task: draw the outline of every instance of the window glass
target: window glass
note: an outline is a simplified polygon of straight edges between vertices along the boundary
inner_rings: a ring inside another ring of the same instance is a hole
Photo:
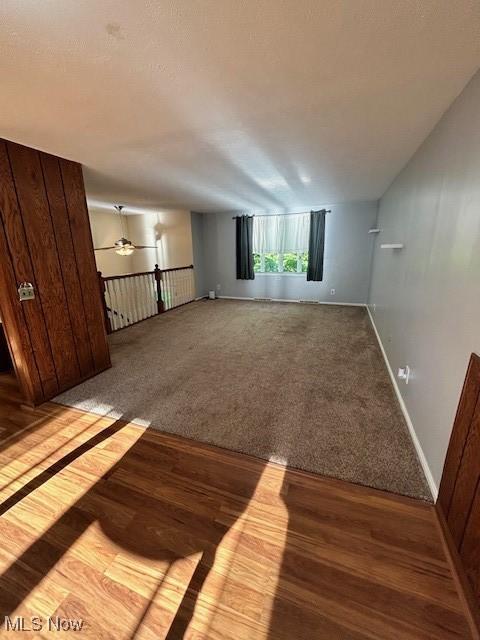
[[[283,272],[296,273],[298,270],[298,258],[296,253],[284,253],[283,256]]]
[[[278,257],[279,259],[278,253],[268,253],[264,254],[264,268],[264,272],[269,273],[275,273],[279,271],[279,262]]]
[[[308,265],[308,252],[304,252],[299,254],[300,264],[300,271],[304,273],[308,272],[307,271]]]
[[[253,253],[254,263],[254,271],[257,273],[306,273],[308,264],[308,252],[290,252],[282,254],[278,253],[269,252],[267,253]]]

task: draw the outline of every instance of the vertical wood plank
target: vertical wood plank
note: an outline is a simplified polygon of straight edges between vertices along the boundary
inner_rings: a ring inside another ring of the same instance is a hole
[[[23,313],[22,304],[19,300],[15,276],[10,256],[2,219],[0,215],[0,312],[3,319],[3,327],[12,357],[17,378],[26,401],[32,404],[36,404],[42,402],[44,398],[43,390],[32,347],[28,330]]]
[[[7,147],[19,202],[22,213],[26,238],[37,283],[37,294],[40,299],[58,380],[59,387],[72,385],[79,380],[80,375],[74,338],[67,307],[67,303],[50,211],[44,184],[39,152],[8,141]]]
[[[453,427],[441,481],[438,499],[446,518],[448,519],[452,498],[458,473],[473,415],[480,392],[480,359],[476,354],[472,354],[469,363]]]
[[[445,514],[449,532],[463,565],[466,574],[477,599],[480,599],[480,359],[478,355],[472,354],[459,403],[443,472],[439,495],[439,510]]]
[[[470,427],[467,436],[463,454],[459,468],[447,520],[454,540],[458,549],[461,545],[480,476],[480,399],[479,397],[470,423]],[[480,535],[480,530],[477,534]]]
[[[58,158],[47,154],[41,154],[41,161],[53,225],[59,259],[66,295],[66,302],[71,324],[81,377],[85,377],[94,373],[94,366],[87,327],[81,288],[75,259],[74,248],[71,234]]]
[[[37,290],[37,284],[25,234],[22,217],[10,167],[10,161],[5,141],[0,141],[0,211],[3,221],[6,240],[9,248],[16,285],[24,281],[31,282]],[[53,397],[59,390],[57,378],[40,299],[37,295],[35,299],[22,303],[22,309],[28,329],[36,365],[42,384],[44,398]]]
[[[471,586],[476,597],[480,600],[480,485],[477,483],[475,494],[466,524],[462,543],[459,551],[461,559]]]
[[[79,164],[60,158],[60,167],[63,180],[65,197],[72,235],[76,261],[82,289],[85,314],[87,322],[93,358],[96,371],[103,370],[111,365],[110,358],[103,317],[91,232],[85,196],[82,170]]]

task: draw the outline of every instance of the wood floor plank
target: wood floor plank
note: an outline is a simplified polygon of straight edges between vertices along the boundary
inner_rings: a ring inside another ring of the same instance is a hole
[[[298,471],[116,420],[96,416],[50,403],[33,410],[22,408],[11,378],[0,376],[0,531],[0,615],[57,616],[85,621],[81,632],[74,637],[215,640],[280,640],[324,638],[331,640],[444,640],[473,638],[464,603],[459,595],[432,507],[418,501]],[[44,628],[38,637],[52,638],[54,632]]]

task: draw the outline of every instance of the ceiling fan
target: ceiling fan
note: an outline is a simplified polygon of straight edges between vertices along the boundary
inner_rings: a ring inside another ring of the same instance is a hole
[[[114,249],[116,253],[123,256],[127,256],[132,254],[135,249],[157,248],[156,246],[140,245],[135,245],[129,240],[124,235],[119,239],[111,246],[95,248],[95,251],[109,250]],[[115,209],[118,213],[120,217],[122,229],[123,233],[126,234],[126,225],[123,217],[122,212],[124,205],[113,205]]]

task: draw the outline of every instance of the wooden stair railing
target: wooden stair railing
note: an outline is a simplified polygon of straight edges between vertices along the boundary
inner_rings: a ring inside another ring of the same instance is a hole
[[[193,265],[161,270],[156,263],[154,270],[129,274],[104,277],[100,271],[98,273],[106,330],[110,333],[193,301],[195,297],[194,269]]]

